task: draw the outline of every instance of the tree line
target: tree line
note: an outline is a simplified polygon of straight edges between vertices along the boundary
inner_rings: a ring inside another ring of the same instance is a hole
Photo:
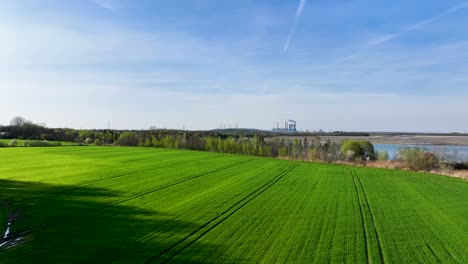
[[[295,139],[289,139],[263,131],[237,130],[188,131],[159,129],[126,131],[122,130],[80,130],[65,128],[48,128],[44,125],[33,123],[21,117],[15,117],[11,121],[9,126],[0,126],[0,138],[32,140],[22,144],[22,146],[57,146],[50,141],[62,141],[88,144],[151,147],[194,150],[278,158],[298,160],[336,162],[340,161],[357,162],[379,160],[387,161],[390,157],[386,151],[376,152],[373,145],[369,141],[361,140],[345,140],[339,143],[328,140],[322,140],[318,134],[311,138],[309,133],[300,139],[297,133]],[[398,153],[396,160],[403,163],[406,168],[414,170],[429,170],[448,167],[462,169],[468,168],[468,164],[458,161],[447,153],[442,151],[436,153],[423,148],[403,148]],[[9,145],[0,141],[0,147],[15,146],[19,144],[12,140]]]
[[[183,149],[249,155],[300,160],[321,160],[329,162],[343,160],[372,160],[377,158],[371,143],[362,141],[351,141],[344,144],[333,142],[329,140],[323,141],[317,136],[311,140],[306,136],[302,139],[285,139],[264,131],[221,131],[217,130],[209,131],[151,130],[136,130],[132,131],[114,130],[79,130],[63,128],[47,128],[46,126],[28,121],[21,117],[16,117],[11,120],[10,125],[0,127],[0,137],[20,139],[54,141],[64,141],[100,145],[112,145],[169,148],[174,149]]]
[[[236,154],[250,155],[267,157],[282,158],[297,160],[318,160],[331,162],[343,160],[352,161],[374,160],[378,157],[371,142],[365,141],[347,140],[342,143],[333,142],[329,140],[324,141],[317,137],[310,139],[306,137],[303,139],[295,139],[291,140],[277,137],[267,139],[263,136],[255,135],[251,137],[247,137],[242,135],[222,137],[218,136],[204,136],[197,133],[190,133],[186,132],[182,133],[169,135],[162,133],[147,131],[139,132],[123,132],[114,144],[124,146],[155,147],[177,149],[184,149]]]

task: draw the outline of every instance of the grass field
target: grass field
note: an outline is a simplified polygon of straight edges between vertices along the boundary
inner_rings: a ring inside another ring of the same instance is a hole
[[[349,167],[341,165],[304,163],[245,156],[226,155],[203,152],[139,148],[87,147],[33,148],[0,148],[0,221],[2,233],[0,240],[0,263],[213,263],[343,263],[468,263],[468,181],[440,176],[391,170]],[[11,233],[6,240],[1,238],[10,218]]]

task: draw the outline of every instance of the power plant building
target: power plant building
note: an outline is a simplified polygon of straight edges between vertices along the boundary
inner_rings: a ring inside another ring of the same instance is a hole
[[[297,125],[296,121],[288,119],[284,119],[284,123],[283,121],[280,125],[280,122],[277,122],[277,124],[276,128],[273,129],[273,131],[280,132],[297,132]]]

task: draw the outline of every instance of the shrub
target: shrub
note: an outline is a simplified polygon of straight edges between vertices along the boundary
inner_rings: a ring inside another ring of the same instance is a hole
[[[135,133],[131,132],[125,132],[121,134],[116,142],[117,145],[124,146],[138,146],[139,142],[139,138],[138,137]]]
[[[10,147],[15,147],[19,144],[18,143],[16,139],[12,139],[9,144]]]
[[[143,146],[146,147],[153,147],[152,140],[151,142],[150,138],[147,138],[144,143]]]
[[[359,142],[354,140],[345,140],[342,145],[341,148],[341,152],[344,157],[346,157],[347,160],[355,160],[361,158],[362,160],[362,154]]]
[[[383,161],[388,161],[389,159],[389,155],[388,151],[382,150],[383,151],[379,151],[377,155],[378,159],[378,160]]]
[[[7,144],[1,141],[0,142],[0,148],[5,147],[7,147]]]
[[[101,146],[103,144],[101,140],[98,138],[94,140],[94,144],[98,146]]]
[[[361,140],[360,141],[354,140],[345,140],[342,144],[341,149],[341,153],[347,160],[354,161],[365,160],[367,159],[374,160],[376,157],[375,151],[373,145],[369,141],[365,141]]]
[[[468,170],[468,162],[449,162],[442,164],[447,167],[449,168],[447,169],[460,170]]]
[[[59,146],[63,145],[59,142],[53,142],[43,141],[34,140],[30,141],[25,141],[23,144],[24,147],[49,147]]]
[[[412,170],[418,170],[429,171],[438,167],[439,161],[435,154],[428,151],[428,150],[415,147],[417,148],[404,148],[399,150],[398,155],[398,159],[405,163],[406,167]]]

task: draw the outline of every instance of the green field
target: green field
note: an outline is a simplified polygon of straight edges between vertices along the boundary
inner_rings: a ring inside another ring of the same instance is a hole
[[[0,148],[0,244],[5,243],[0,249],[0,263],[259,263],[468,263],[468,182],[448,177],[400,171],[352,167],[340,165],[305,163],[244,156],[149,148],[87,147],[64,147],[55,148]],[[11,232],[6,241],[1,239],[6,228],[8,219],[12,219]]]

